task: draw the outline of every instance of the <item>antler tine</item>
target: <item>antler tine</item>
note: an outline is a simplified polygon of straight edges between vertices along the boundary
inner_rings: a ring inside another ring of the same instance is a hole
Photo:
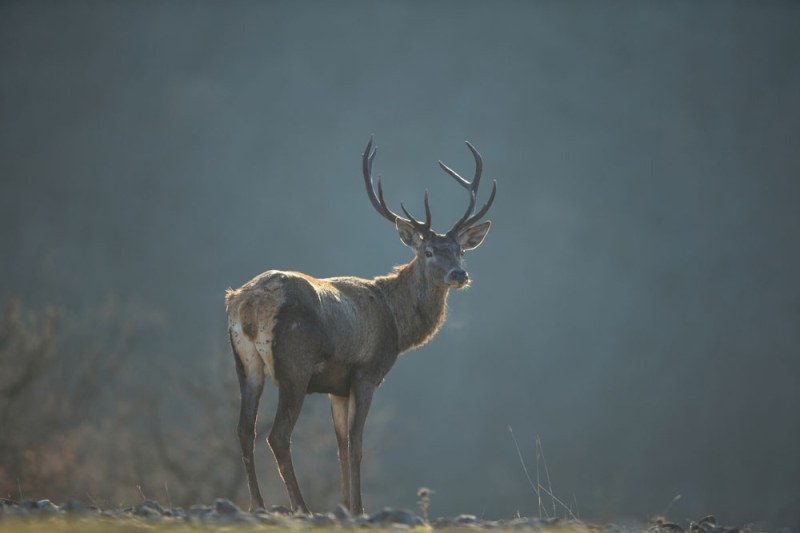
[[[469,141],[464,141],[471,152],[475,160],[476,169],[472,184],[471,185],[472,190],[477,191],[480,181],[482,173],[482,159],[479,153],[475,148]]]
[[[493,189],[489,200],[479,213],[473,215],[477,199],[477,193],[482,173],[482,159],[478,151],[469,141],[465,141],[475,160],[476,170],[472,182],[467,181],[440,161],[440,166],[463,187],[467,189],[470,193],[470,198],[467,210],[448,233],[452,234],[456,233],[462,229],[471,225],[484,216],[493,202],[496,191],[496,181],[493,185]]]
[[[451,234],[455,234],[456,233],[465,226],[465,222],[467,221],[474,211],[477,199],[476,190],[470,190],[470,200],[467,209],[464,214],[455,224],[448,233]]]
[[[468,190],[477,190],[482,173],[482,159],[479,153],[469,141],[464,141],[473,155],[476,165],[475,175],[472,182],[469,182],[452,169],[446,165],[440,160],[438,162],[441,168],[448,174],[455,179],[457,183]]]
[[[377,181],[378,187],[378,199],[382,210],[385,217],[392,222],[395,223],[397,219],[404,219],[389,209],[384,198],[382,187],[381,179],[379,176]]]
[[[373,160],[377,151],[377,147],[373,148],[373,135],[370,139],[362,156],[362,171],[368,196],[374,208],[385,218],[394,224],[398,218],[403,219],[401,217],[389,209],[384,200],[382,190],[380,178],[378,178],[378,194],[376,195],[371,173]]]
[[[479,220],[487,213],[493,202],[495,197],[496,191],[496,180],[493,180],[492,190],[489,198],[486,204],[482,207],[480,211],[473,216],[466,220],[463,225],[464,227],[468,227],[473,225]]]
[[[428,197],[428,192],[426,189],[424,196],[424,203],[426,215],[426,221],[425,225],[427,229],[430,229],[431,225],[431,211],[429,206]]]
[[[431,213],[428,200],[428,193],[426,190],[424,198],[424,202],[426,215],[426,219],[424,224],[420,222],[407,211],[402,202],[401,203],[401,208],[404,213],[408,218],[408,221],[418,230],[424,233],[429,232],[431,227]]]
[[[407,219],[395,213],[387,206],[383,193],[381,180],[378,176],[377,183],[377,195],[374,186],[371,172],[373,160],[377,151],[377,147],[373,148],[373,137],[371,136],[364,153],[362,156],[362,169],[366,187],[369,198],[375,209],[385,218],[394,224],[399,220],[409,223],[422,233],[427,233],[431,231],[431,213],[428,200],[428,194],[426,190],[424,201],[426,216],[426,221],[422,223],[409,214],[401,203],[402,210],[408,217]]]
[[[448,174],[455,179],[458,184],[465,188],[469,190],[471,184],[452,169],[446,165],[439,159],[438,163],[443,170]]]

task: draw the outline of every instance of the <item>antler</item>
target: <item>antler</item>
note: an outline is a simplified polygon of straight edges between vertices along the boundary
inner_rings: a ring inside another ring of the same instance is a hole
[[[447,234],[453,235],[473,225],[487,213],[494,200],[496,192],[496,180],[493,180],[493,187],[489,199],[485,205],[476,214],[474,211],[477,199],[477,193],[482,172],[482,158],[478,152],[471,143],[465,141],[475,160],[476,168],[474,177],[471,183],[466,180],[453,170],[439,160],[439,164],[444,171],[456,180],[457,183],[469,191],[470,195],[470,199],[466,212],[455,224]]]
[[[431,213],[428,201],[428,195],[426,190],[424,200],[426,219],[424,223],[417,220],[411,216],[401,202],[401,209],[408,218],[405,218],[393,212],[386,204],[383,194],[380,177],[378,177],[377,184],[377,196],[374,187],[371,173],[373,160],[377,151],[377,147],[373,148],[373,139],[372,135],[362,156],[362,171],[368,196],[375,209],[385,218],[395,225],[397,220],[401,220],[412,225],[418,231],[423,234],[428,234],[431,230]]]

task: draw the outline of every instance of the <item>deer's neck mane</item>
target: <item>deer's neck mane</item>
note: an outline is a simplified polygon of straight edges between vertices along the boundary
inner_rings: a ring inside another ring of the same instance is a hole
[[[394,317],[398,332],[398,346],[401,353],[407,350],[424,344],[433,337],[445,320],[448,288],[432,284],[416,258],[409,263],[395,267],[394,272],[387,275],[375,278],[375,283],[383,292]]]

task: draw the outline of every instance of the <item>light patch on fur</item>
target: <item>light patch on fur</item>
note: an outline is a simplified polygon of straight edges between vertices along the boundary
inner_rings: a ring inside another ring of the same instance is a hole
[[[283,282],[286,278],[282,273],[271,271],[260,275],[237,290],[229,290],[226,295],[229,329],[234,348],[245,369],[246,376],[263,376],[265,373],[275,380],[273,349],[273,334],[278,312],[284,301]]]

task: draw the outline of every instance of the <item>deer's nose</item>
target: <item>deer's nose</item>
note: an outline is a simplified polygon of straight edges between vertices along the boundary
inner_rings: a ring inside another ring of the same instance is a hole
[[[461,269],[454,269],[450,271],[448,276],[449,280],[448,281],[459,286],[459,287],[467,284],[469,280],[469,276],[467,272]]]

